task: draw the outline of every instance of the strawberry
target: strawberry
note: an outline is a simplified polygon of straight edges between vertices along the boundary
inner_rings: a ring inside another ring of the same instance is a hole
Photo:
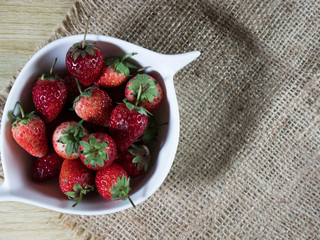
[[[114,162],[113,164],[108,167],[104,169],[98,170],[95,179],[95,184],[99,194],[104,198],[110,200],[116,200],[120,199],[125,200],[127,197],[134,208],[135,206],[132,201],[129,196],[129,193],[131,189],[129,185],[130,185],[130,180],[124,168]]]
[[[80,158],[83,163],[89,168],[95,170],[106,168],[112,164],[114,160],[118,157],[116,145],[114,141],[108,134],[101,132],[97,132],[83,138],[80,142],[79,150],[80,152]]]
[[[43,157],[39,157],[34,159],[32,165],[32,179],[37,182],[42,182],[52,178],[59,175],[61,167],[62,164],[64,159],[59,156],[56,152],[52,151],[51,151]]]
[[[12,114],[15,118],[15,120],[12,124],[11,132],[13,137],[18,144],[30,154],[36,157],[42,157],[46,155],[48,150],[48,145],[46,132],[46,128],[45,124],[41,118],[34,114],[34,111],[29,113],[25,115],[22,107],[19,102],[17,104],[19,107],[21,113],[21,117],[18,117]]]
[[[130,72],[129,68],[137,68],[137,66],[133,64],[128,61],[128,58],[138,53],[130,53],[121,58],[116,57],[114,58],[107,58],[104,64],[101,72],[100,75],[95,82],[95,86],[96,85],[102,88],[111,88],[119,86],[126,82],[127,79],[130,74]]]
[[[78,79],[79,82],[85,86],[90,86],[96,79],[99,75],[103,64],[103,57],[100,49],[93,43],[88,42],[85,40],[89,24],[89,21],[88,21],[85,32],[83,41],[76,43],[71,46],[67,52],[65,61],[67,69],[74,77]]]
[[[145,74],[138,74],[126,83],[125,97],[127,98],[128,102],[135,103],[139,106],[143,107],[150,112],[156,110],[160,105],[163,99],[163,92],[162,88],[158,82],[154,78],[149,75]]]
[[[56,128],[52,137],[52,142],[54,149],[58,155],[66,159],[75,159],[79,158],[79,143],[82,139],[84,137],[88,135],[89,135],[89,133],[87,129],[82,126],[83,119],[79,122],[73,121],[67,121],[62,123]]]
[[[108,94],[103,90],[97,87],[89,87],[83,93],[80,88],[79,90],[81,94],[75,99],[74,104],[74,109],[77,115],[84,120],[98,125],[107,127],[109,124],[109,120],[113,105],[112,101]]]
[[[92,171],[83,165],[79,159],[65,159],[61,167],[59,178],[59,186],[61,190],[69,199],[73,200],[77,200],[73,207],[77,205],[81,200],[84,195],[94,190],[94,175]]]
[[[119,150],[124,151],[142,135],[146,128],[148,123],[148,119],[147,114],[143,108],[137,107],[129,103],[124,100],[124,103],[119,104],[113,109],[111,113],[109,130],[111,135],[115,141]]]
[[[123,152],[121,152],[118,160],[117,161],[126,171],[128,175],[128,176],[133,177],[131,178],[137,177],[143,174],[148,170],[150,163],[151,156],[150,153],[149,149],[144,145],[138,145],[132,144],[130,148],[129,148]]]
[[[50,74],[47,76],[44,74],[38,78],[32,89],[32,97],[34,105],[37,111],[42,119],[46,123],[52,122],[59,114],[63,108],[66,102],[67,98],[67,89],[64,83],[59,76],[53,74],[53,69],[57,59],[57,57],[54,61],[50,70]]]

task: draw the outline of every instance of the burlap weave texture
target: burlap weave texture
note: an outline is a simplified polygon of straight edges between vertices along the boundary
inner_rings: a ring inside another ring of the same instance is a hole
[[[320,138],[319,41],[320,1],[255,1],[227,0],[213,1],[207,0],[155,1],[122,1],[84,0],[76,3],[67,15],[65,20],[48,41],[69,35],[83,33],[88,16],[91,16],[91,33],[103,34],[123,39],[158,52],[171,54],[197,50],[202,51],[199,59],[179,72],[174,79],[181,120],[181,132],[179,146],[173,166],[165,182],[155,194],[136,208],[109,215],[97,216],[73,216],[65,214],[55,214],[53,220],[64,224],[75,232],[82,239],[320,239],[320,161],[319,150]]]

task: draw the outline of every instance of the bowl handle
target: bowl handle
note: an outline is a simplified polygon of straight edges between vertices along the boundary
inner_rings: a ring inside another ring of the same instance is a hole
[[[198,51],[192,51],[186,53],[170,55],[165,55],[166,60],[165,58],[166,65],[167,65],[170,72],[170,75],[174,75],[180,70],[187,65],[196,59],[200,56],[200,52]]]

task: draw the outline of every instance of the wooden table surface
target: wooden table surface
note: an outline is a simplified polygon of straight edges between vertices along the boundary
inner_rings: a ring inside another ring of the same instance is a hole
[[[36,47],[43,43],[44,40],[48,39],[50,35],[54,30],[58,23],[62,21],[70,7],[74,4],[75,0],[61,0],[57,1],[45,0],[2,0],[0,3],[0,56],[0,87],[3,88],[12,80],[18,69],[24,66]],[[21,203],[11,202],[0,202],[0,240],[27,240],[39,239],[43,240],[50,239],[68,240],[73,239],[71,232],[51,220],[56,214],[52,211]]]

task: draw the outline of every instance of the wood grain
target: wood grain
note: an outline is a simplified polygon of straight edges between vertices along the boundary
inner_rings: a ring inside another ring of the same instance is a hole
[[[6,1],[0,1],[0,76],[0,88],[4,87],[12,81],[17,72],[27,61],[33,53],[37,46],[43,43],[51,35],[58,23],[62,21],[70,7],[74,4],[75,0],[61,0],[57,1],[43,0],[22,0],[8,0]],[[24,240],[39,239],[44,240],[51,239],[68,240],[73,239],[70,231],[64,229],[59,225],[50,221],[54,213],[48,210],[25,204],[13,202],[0,202],[0,240]]]
[[[1,33],[0,44],[0,64],[1,68],[0,77],[0,81],[1,87],[4,86],[12,80],[12,76],[16,74],[17,70],[21,68],[27,61],[34,51],[34,49],[46,40],[54,30],[58,23],[60,23],[64,18],[67,12],[75,1],[76,0],[61,0],[57,1],[41,0],[24,1],[16,0],[11,0],[7,1],[0,1],[0,29]]]

